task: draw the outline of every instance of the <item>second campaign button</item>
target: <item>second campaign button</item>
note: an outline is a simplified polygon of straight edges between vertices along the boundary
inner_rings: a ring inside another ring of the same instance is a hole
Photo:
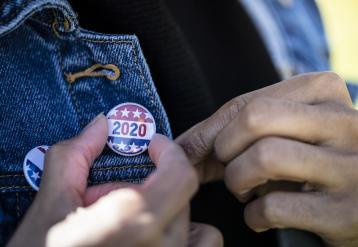
[[[113,108],[107,115],[108,124],[109,130],[107,144],[114,152],[124,156],[136,156],[146,151],[153,136],[156,132],[156,127],[155,120],[150,112],[144,106],[134,103],[123,103]]]
[[[44,163],[45,155],[49,148],[49,146],[39,146],[29,151],[25,157],[23,164],[23,169],[25,177],[27,181],[34,190],[38,191],[40,186],[41,180],[42,175],[44,167]]]

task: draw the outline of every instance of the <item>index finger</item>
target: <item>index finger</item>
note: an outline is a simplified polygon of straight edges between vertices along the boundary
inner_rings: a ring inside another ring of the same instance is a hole
[[[149,149],[150,156],[157,167],[156,171],[147,181],[144,185],[144,193],[143,193],[150,211],[156,215],[160,223],[165,224],[172,220],[189,202],[191,198],[198,188],[198,179],[194,169],[191,165],[184,152],[178,145],[161,135],[156,135],[151,142]]]

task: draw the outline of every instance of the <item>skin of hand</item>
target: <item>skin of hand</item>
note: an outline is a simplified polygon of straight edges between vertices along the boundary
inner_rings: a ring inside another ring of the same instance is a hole
[[[358,112],[352,108],[352,103],[344,81],[333,72],[325,72],[301,75],[266,88],[237,97],[225,105],[211,117],[191,129],[176,140],[185,150],[199,172],[201,182],[224,179],[229,190],[241,201],[246,201],[259,192],[258,198],[249,202],[245,209],[245,220],[249,227],[258,232],[274,228],[295,228],[313,232],[321,236],[328,246],[343,247],[358,247]],[[278,181],[295,182],[300,188],[293,191],[285,188],[280,184],[273,189],[268,189],[272,183]]]
[[[208,225],[189,223],[189,216],[188,203],[198,187],[198,179],[196,173],[181,148],[172,141],[161,135],[156,135],[153,139],[149,148],[150,156],[158,169],[141,185],[133,185],[122,183],[114,183],[88,187],[87,182],[90,168],[96,158],[102,151],[106,143],[107,133],[107,121],[104,115],[100,114],[82,131],[80,135],[52,146],[46,155],[44,173],[41,186],[34,202],[8,245],[12,247],[21,246],[155,246],[223,246],[223,241],[220,232],[215,228]]]

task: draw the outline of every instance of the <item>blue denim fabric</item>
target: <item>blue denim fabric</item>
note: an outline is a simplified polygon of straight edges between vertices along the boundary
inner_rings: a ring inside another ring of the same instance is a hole
[[[240,0],[240,2],[245,8],[254,22],[271,56],[273,62],[279,74],[285,79],[297,74],[316,71],[325,71],[330,69],[328,45],[319,11],[314,0]]]
[[[0,155],[0,245],[4,244],[8,239],[33,199],[35,193],[27,183],[22,170],[22,162],[27,152],[37,145],[50,145],[78,134],[85,125],[100,112],[107,112],[116,105],[126,102],[134,102],[142,105],[150,111],[156,120],[157,132],[171,137],[169,122],[151,77],[136,36],[132,35],[109,35],[90,32],[79,27],[75,14],[66,0],[7,0],[0,3]],[[154,168],[147,153],[134,157],[119,156],[106,147],[103,153],[96,161],[90,174],[89,180],[90,184],[96,184],[115,181],[141,182]],[[65,74],[82,71],[95,64],[114,64],[121,70],[121,76],[113,82],[104,77],[83,77],[71,84],[67,82]]]

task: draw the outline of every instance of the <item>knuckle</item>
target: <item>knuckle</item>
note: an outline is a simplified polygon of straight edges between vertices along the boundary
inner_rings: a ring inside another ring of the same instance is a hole
[[[329,83],[330,84],[329,87],[335,91],[336,91],[337,89],[338,93],[342,94],[342,93],[346,92],[346,85],[344,80],[337,74],[333,72],[325,72],[323,78],[325,83]]]
[[[261,215],[265,220],[265,221],[269,223],[271,227],[279,226],[278,225],[278,216],[277,212],[278,208],[276,204],[277,204],[277,200],[279,200],[278,195],[277,193],[272,193],[265,196],[261,199]]]
[[[325,96],[326,100],[337,100],[346,104],[352,105],[350,96],[345,82],[337,73],[330,71],[326,72],[324,72],[314,73],[313,79],[307,81],[310,83],[310,88],[316,92],[320,92],[327,95]],[[329,90],[324,90],[322,89],[326,89],[329,88]]]
[[[266,115],[267,109],[270,103],[269,99],[263,98],[256,98],[252,100],[243,108],[243,113],[242,113],[244,124],[244,125],[248,131],[255,133],[260,132],[260,128],[262,127],[262,122],[263,124],[266,120]]]
[[[256,165],[259,170],[266,172],[270,172],[274,163],[275,157],[276,157],[275,153],[277,152],[277,144],[278,140],[272,137],[268,137],[261,140],[256,144],[253,146],[252,151],[252,155],[251,155],[253,159],[254,165]]]

